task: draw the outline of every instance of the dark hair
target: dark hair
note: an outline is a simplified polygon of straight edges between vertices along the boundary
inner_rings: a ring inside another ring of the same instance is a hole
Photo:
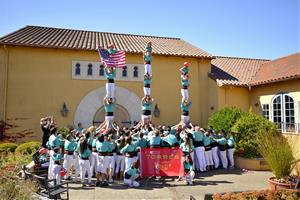
[[[153,130],[149,125],[148,130],[149,132]]]
[[[126,145],[127,144],[131,144],[132,139],[131,136],[127,136],[125,140]]]
[[[184,142],[188,147],[189,151],[193,150],[191,149],[191,145],[190,138],[187,134],[185,137],[185,141]]]
[[[105,137],[104,136],[102,133],[98,138],[99,143],[100,142],[103,142]]]
[[[80,153],[82,153],[86,150],[84,149],[87,149],[88,145],[87,147],[87,144],[85,140],[81,140],[83,141],[80,141]]]
[[[193,162],[193,161],[190,154],[187,154],[186,157],[186,159],[185,159],[187,163],[191,164],[192,166]]]
[[[140,138],[143,138],[144,135],[143,132],[140,132],[139,135]]]

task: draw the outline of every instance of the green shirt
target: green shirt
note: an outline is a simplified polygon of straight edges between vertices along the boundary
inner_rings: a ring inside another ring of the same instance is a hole
[[[79,156],[82,158],[88,158],[90,156],[91,152],[89,148],[88,148],[84,149],[85,150],[81,153],[79,149]]]
[[[184,164],[184,169],[187,170],[192,170],[193,169],[193,165],[189,163],[186,161],[184,161],[183,166]]]
[[[171,146],[177,143],[178,143],[178,141],[175,135],[171,134],[166,135],[168,136],[161,138],[165,141]]]
[[[192,104],[190,101],[187,105],[184,105],[183,101],[181,104],[181,110],[182,112],[187,111],[189,111],[190,108]]]
[[[210,137],[204,136],[203,139],[204,146],[207,146],[211,144],[211,140]]]
[[[115,103],[114,102],[110,104],[109,104],[105,102],[104,109],[105,107],[105,111],[106,113],[110,112],[114,112],[115,110]]]
[[[184,66],[181,68],[180,67],[180,71],[185,74],[187,74],[189,72],[189,68]]]
[[[229,138],[227,140],[227,145],[231,147],[234,146],[234,140],[233,136],[229,136]]]
[[[190,141],[191,145],[191,149],[190,149],[187,147],[189,146],[184,143],[181,144],[180,147],[183,152],[192,152],[194,149],[194,147],[192,143]]]
[[[104,142],[97,141],[96,144],[96,150],[99,152],[110,152],[111,148],[111,144],[107,141],[102,141]]]
[[[133,167],[131,167],[124,173],[126,173],[131,176],[131,177],[136,175],[137,173],[137,169]]]
[[[60,153],[56,153],[52,155],[52,160],[54,161],[58,161],[62,160],[62,155]]]
[[[189,86],[190,84],[189,83],[189,79],[185,79],[181,77],[181,85],[184,86]]]
[[[108,72],[107,68],[106,70],[105,68],[105,75],[107,79],[114,79],[116,76],[116,71],[114,70],[111,71],[113,72]]]
[[[144,84],[151,84],[151,78],[147,79],[144,78]]]
[[[152,103],[148,103],[142,102],[142,110],[150,110],[151,112],[152,108]]]
[[[58,147],[62,146],[61,145],[61,142],[58,136],[54,135],[51,135],[49,138],[48,143],[51,148]]]
[[[161,141],[161,137],[159,136],[150,136],[149,139],[149,145],[151,146],[155,146],[160,145]]]
[[[123,153],[131,152],[135,152],[137,147],[137,143],[135,142],[130,143],[132,144],[126,144],[120,151],[120,153],[125,154]]]
[[[144,55],[144,61],[150,61],[151,63],[152,59],[152,56],[150,55]]]
[[[203,141],[203,133],[196,131],[195,132],[194,130],[193,135],[194,140],[198,142]]]
[[[68,151],[75,151],[77,144],[75,140],[74,139],[70,140],[72,141],[66,140],[64,144],[64,149]]]
[[[225,137],[223,137],[219,139],[214,139],[218,144],[222,145],[226,145],[227,143],[227,139],[226,141]]]
[[[142,148],[146,148],[148,145],[148,143],[146,139],[144,138],[139,138],[138,141],[138,147]]]
[[[148,52],[152,52],[152,47],[150,47],[146,46],[146,51]]]
[[[118,52],[117,50],[113,49],[107,49],[107,52],[110,54],[114,54]]]

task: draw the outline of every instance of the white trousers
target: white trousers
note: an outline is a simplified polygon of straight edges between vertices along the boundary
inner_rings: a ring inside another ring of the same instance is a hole
[[[204,152],[206,164],[208,166],[215,164],[213,162],[212,156],[212,152],[210,149],[209,151],[206,151]]]
[[[188,89],[181,89],[182,100],[188,100],[189,98],[189,94]]]
[[[221,161],[223,168],[227,168],[228,167],[227,154],[226,155],[227,151],[226,150],[224,151],[219,151],[220,155]]]
[[[61,169],[61,165],[54,164],[52,167],[52,178],[56,180],[56,184],[60,184],[61,178],[60,172],[62,168]]]
[[[121,155],[117,155],[116,158],[116,164],[115,173],[117,174],[119,172],[124,172],[125,168],[125,156]]]
[[[114,173],[115,164],[115,160],[114,156],[108,156],[108,168],[112,169],[112,175],[114,174],[113,171]]]
[[[211,151],[212,151],[212,156],[214,164],[214,167],[217,168],[219,167],[220,163],[219,157],[218,154],[218,147],[216,146],[214,147],[213,147]]]
[[[137,175],[133,176],[129,179],[124,179],[124,183],[129,185],[131,187],[138,187],[141,185],[136,181],[135,181],[139,176],[139,174],[135,174]]]
[[[65,170],[66,168],[67,174],[66,172],[65,178],[68,178],[70,175],[71,166],[74,165],[74,160],[75,162],[74,155],[69,155],[65,154],[64,157],[64,161],[63,166]]]
[[[89,160],[84,160],[80,158],[79,159],[80,174],[81,182],[84,183],[84,181],[86,173],[88,174],[88,183],[91,183],[91,177],[90,162]]]
[[[186,182],[187,182],[191,184],[192,184],[195,174],[195,172],[193,171],[189,171],[185,176]]]
[[[105,120],[109,121],[109,123],[113,123],[114,119],[114,116],[105,116]]]
[[[151,91],[151,89],[147,87],[144,87],[143,89],[145,97],[146,95],[150,95]]]
[[[115,96],[115,83],[106,83],[106,97],[109,98],[114,98]]]
[[[74,152],[74,162],[75,174],[75,178],[77,178],[79,176],[80,172],[79,160],[78,153]]]
[[[127,171],[131,166],[134,160],[134,158],[126,157],[125,158],[125,171]]]
[[[142,120],[145,124],[149,124],[147,123],[151,122],[151,115],[142,115]]]
[[[97,161],[98,165],[97,168],[97,172],[104,173],[102,174],[107,174],[107,170],[109,166],[109,157],[107,156],[98,156],[98,163]]]
[[[152,75],[151,64],[145,64],[145,74],[147,74]]]
[[[186,124],[188,124],[190,121],[190,116],[181,115],[181,121]]]
[[[229,148],[231,149],[227,149],[227,154],[229,162],[229,166],[232,167],[234,167],[234,148]]]
[[[201,172],[206,171],[206,162],[204,152],[205,150],[203,146],[199,146],[201,147],[197,147],[195,150],[195,152],[196,154],[199,167],[199,168]]]
[[[54,178],[53,177],[52,175],[53,175],[52,169],[54,165],[54,161],[53,161],[52,157],[54,153],[53,149],[52,151],[51,149],[49,153],[50,157],[50,158],[48,170],[48,178],[49,180]]]
[[[98,154],[97,152],[92,152],[92,153],[89,158],[90,162],[90,167],[91,173],[92,175],[96,173],[97,169],[96,171],[97,168]]]

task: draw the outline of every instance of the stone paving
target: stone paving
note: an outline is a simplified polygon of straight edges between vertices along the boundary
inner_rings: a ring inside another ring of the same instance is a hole
[[[274,174],[268,171],[244,171],[240,169],[220,169],[214,171],[197,174],[192,186],[187,185],[182,181],[177,182],[175,178],[162,178],[161,180],[149,179],[142,179],[140,188],[129,188],[120,181],[116,181],[108,187],[84,187],[84,189],[80,183],[73,183],[69,185],[70,189],[69,191],[71,200],[90,200],[103,199],[107,200],[114,199],[146,199],[144,200],[153,199],[171,200],[184,199],[189,199],[191,194],[195,199],[200,200],[205,199],[205,194],[212,194],[215,192],[221,192],[255,190],[266,189],[268,188],[267,179]]]

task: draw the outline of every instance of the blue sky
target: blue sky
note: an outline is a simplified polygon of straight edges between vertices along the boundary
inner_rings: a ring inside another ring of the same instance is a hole
[[[300,9],[299,0],[187,0],[183,1],[177,0],[117,0],[113,1],[91,0],[78,1],[74,0],[28,0],[24,1],[8,0],[1,0],[0,37],[27,25],[35,25],[110,32],[126,33],[174,37],[179,37],[214,55],[261,58],[273,59],[299,51],[300,46],[299,15]]]

